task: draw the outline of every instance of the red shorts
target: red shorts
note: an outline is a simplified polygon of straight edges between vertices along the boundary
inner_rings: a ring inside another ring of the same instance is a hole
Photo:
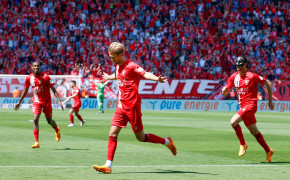
[[[72,109],[76,111],[77,113],[81,107],[81,103],[79,102],[80,103],[75,103],[75,101],[72,107]]]
[[[42,109],[43,110],[43,114],[44,113],[46,117],[51,118],[52,116],[52,108],[51,104],[44,105],[42,104],[33,104],[32,107],[33,114],[41,114]]]
[[[143,130],[143,126],[141,117],[142,117],[141,109],[140,105],[135,107],[131,109],[122,109],[118,107],[116,110],[112,119],[111,126],[115,126],[122,127],[122,128],[126,127],[128,120],[130,124],[131,124],[133,132],[138,132]]]
[[[77,112],[78,112],[81,106],[73,106],[72,109]]]
[[[236,113],[239,114],[244,122],[245,126],[247,126],[247,127],[252,124],[256,124],[257,120],[256,122],[255,114],[257,110],[257,106],[246,106],[242,108]]]

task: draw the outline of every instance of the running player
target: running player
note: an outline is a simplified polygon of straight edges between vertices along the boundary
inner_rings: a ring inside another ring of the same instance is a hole
[[[35,140],[35,144],[31,147],[34,148],[40,148],[39,141],[39,118],[41,114],[41,111],[43,111],[46,117],[48,124],[49,124],[55,129],[56,139],[57,143],[59,141],[61,136],[60,134],[60,130],[56,123],[52,118],[52,110],[51,101],[50,88],[58,100],[60,106],[61,106],[63,110],[63,107],[58,94],[54,87],[54,83],[50,80],[50,78],[47,74],[40,72],[40,66],[38,62],[34,62],[32,65],[32,69],[33,73],[32,73],[28,76],[27,77],[25,83],[25,88],[18,103],[16,104],[14,108],[15,110],[19,109],[21,103],[24,97],[27,95],[29,87],[31,84],[33,91],[33,104],[32,108],[33,114],[33,128]]]
[[[84,121],[79,113],[78,113],[81,106],[81,100],[80,98],[82,97],[80,91],[80,90],[76,85],[76,81],[72,80],[70,83],[71,88],[71,92],[69,97],[67,97],[67,99],[62,103],[64,104],[70,100],[72,97],[74,102],[73,105],[74,106],[70,109],[69,113],[71,124],[67,126],[72,127],[74,126],[74,120],[73,113],[75,113],[75,115],[81,122],[80,126],[83,126],[86,121]]]
[[[264,139],[262,135],[259,131],[256,125],[256,121],[255,114],[257,110],[257,102],[258,84],[266,85],[269,95],[269,108],[273,111],[274,107],[272,100],[272,88],[270,82],[264,78],[254,73],[249,72],[246,68],[248,63],[246,58],[241,56],[236,59],[236,64],[237,72],[233,73],[230,77],[226,86],[222,90],[223,96],[227,95],[231,88],[235,87],[238,95],[238,99],[240,107],[240,110],[232,117],[231,122],[232,127],[233,127],[240,142],[240,147],[239,156],[243,156],[246,152],[248,145],[245,141],[243,135],[242,130],[239,124],[242,120],[251,133],[256,139],[258,142],[264,149],[266,153],[266,163],[271,162],[271,157],[274,151],[267,144]]]
[[[95,84],[98,88],[97,96],[98,106],[99,112],[97,113],[101,114],[99,113],[104,113],[103,107],[104,97],[104,91],[106,86],[108,82],[108,80],[105,84],[103,79],[102,78],[101,83],[95,83]]]
[[[100,166],[94,165],[93,168],[97,171],[108,174],[112,173],[112,165],[113,159],[117,145],[117,139],[121,129],[126,127],[128,121],[130,123],[137,139],[141,142],[147,142],[159,144],[163,144],[169,148],[174,156],[177,154],[176,148],[171,138],[170,137],[162,138],[153,134],[145,134],[143,130],[141,107],[141,98],[138,92],[138,89],[140,78],[143,77],[146,79],[156,81],[163,83],[167,81],[167,77],[158,77],[151,73],[147,72],[141,67],[137,64],[129,60],[130,59],[126,60],[124,56],[125,52],[125,48],[123,44],[117,42],[113,42],[109,47],[109,55],[112,61],[117,65],[115,73],[110,75],[104,73],[103,78],[107,80],[113,80],[117,79],[118,83],[119,91],[119,99],[116,111],[112,119],[111,125],[111,129],[109,135],[108,147],[107,154],[107,160],[104,166]]]

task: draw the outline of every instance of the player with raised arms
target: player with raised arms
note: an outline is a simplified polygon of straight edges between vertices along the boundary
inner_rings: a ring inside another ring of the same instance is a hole
[[[222,88],[222,93],[224,96],[227,95],[232,87],[235,87],[237,92],[240,108],[238,112],[232,117],[231,122],[232,127],[233,127],[240,142],[239,156],[243,156],[246,152],[248,145],[245,141],[243,135],[242,130],[239,124],[243,120],[245,125],[258,142],[264,149],[266,153],[266,163],[271,162],[271,157],[274,151],[268,146],[263,137],[263,136],[258,129],[256,123],[256,119],[255,114],[257,110],[257,102],[258,84],[265,85],[267,86],[269,97],[269,108],[273,111],[274,107],[272,100],[272,89],[271,82],[260,76],[254,73],[247,71],[248,60],[244,57],[241,56],[236,58],[236,64],[237,72],[233,73],[230,77],[226,86]]]
[[[83,126],[86,121],[84,121],[79,113],[79,109],[81,108],[81,99],[80,99],[82,96],[80,92],[80,89],[76,86],[76,82],[75,80],[71,80],[70,84],[71,88],[71,92],[69,96],[63,103],[64,104],[70,100],[72,97],[74,102],[73,105],[74,106],[70,109],[69,113],[71,124],[68,125],[68,127],[73,127],[74,125],[74,119],[73,114],[74,112],[76,116],[81,122],[80,126]]]
[[[93,168],[97,171],[108,174],[112,173],[112,164],[116,148],[117,148],[117,139],[120,132],[122,128],[126,127],[128,121],[131,125],[134,133],[138,141],[143,142],[147,142],[159,144],[163,144],[169,148],[174,156],[177,154],[177,150],[170,137],[162,138],[153,134],[145,134],[143,130],[141,107],[141,98],[138,92],[138,88],[141,76],[148,80],[157,81],[161,83],[165,83],[167,81],[167,77],[158,76],[158,77],[151,73],[146,71],[141,67],[137,64],[128,59],[126,60],[124,56],[125,52],[125,48],[124,45],[118,42],[112,42],[109,47],[108,52],[109,52],[109,56],[116,66],[116,70],[114,74],[108,75],[107,73],[103,73],[103,78],[107,80],[117,80],[119,89],[119,98],[117,108],[112,119],[110,132],[109,133],[109,137],[107,155],[107,160],[104,166],[100,166],[94,165]]]
[[[14,108],[15,110],[19,109],[19,108],[24,97],[27,95],[29,87],[31,84],[33,91],[33,103],[32,107],[33,117],[33,128],[35,140],[35,144],[31,146],[33,147],[31,148],[40,148],[39,141],[39,118],[41,114],[41,111],[43,111],[46,117],[47,122],[54,128],[56,136],[55,138],[57,142],[59,141],[61,136],[60,134],[60,130],[56,123],[52,118],[52,111],[51,100],[50,89],[51,89],[58,101],[63,111],[63,106],[61,102],[58,94],[53,85],[54,85],[50,78],[47,74],[40,72],[40,64],[37,62],[33,62],[32,67],[31,66],[33,73],[26,77],[24,92],[23,90],[23,92],[18,103],[16,104]]]

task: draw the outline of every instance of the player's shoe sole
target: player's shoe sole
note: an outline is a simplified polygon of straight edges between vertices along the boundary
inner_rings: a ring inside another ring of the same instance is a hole
[[[266,162],[266,163],[270,163],[271,162],[271,158],[274,152],[274,150],[270,148],[270,152],[267,153]]]
[[[55,132],[55,138],[57,142],[59,141],[61,137],[60,130],[59,128],[57,132]]]
[[[244,144],[246,145],[240,145],[240,148],[238,156],[243,156],[245,154],[248,147],[247,143]]]
[[[169,141],[169,143],[167,147],[168,147],[174,156],[176,156],[177,152],[177,150],[173,142],[171,137],[170,137],[165,138]]]
[[[108,167],[104,165],[105,166],[100,166],[94,165],[93,167],[96,171],[106,174],[111,174],[112,173],[112,169],[111,169]]]
[[[36,143],[33,145],[32,144],[32,148],[40,148],[40,146],[38,142],[34,142]]]
[[[73,127],[75,125],[73,124],[70,124],[66,126],[70,127]]]

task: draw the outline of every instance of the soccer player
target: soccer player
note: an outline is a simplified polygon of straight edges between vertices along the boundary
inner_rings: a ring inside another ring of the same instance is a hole
[[[108,174],[112,173],[112,164],[116,148],[117,148],[117,141],[118,135],[122,128],[126,127],[128,121],[131,125],[134,133],[138,141],[143,142],[147,142],[159,144],[163,144],[169,148],[174,156],[177,154],[177,150],[170,137],[164,138],[149,133],[145,134],[143,130],[141,107],[141,98],[138,92],[138,89],[140,78],[143,77],[146,79],[156,81],[163,83],[167,81],[167,77],[156,76],[151,73],[147,72],[141,67],[137,64],[128,59],[126,60],[124,56],[125,52],[125,48],[124,45],[118,42],[114,42],[109,46],[108,53],[109,51],[109,56],[116,66],[116,70],[114,74],[109,75],[103,72],[103,78],[107,80],[118,80],[119,94],[119,99],[118,103],[117,108],[112,119],[110,132],[109,133],[109,137],[107,153],[107,160],[104,166],[100,166],[94,165],[93,168],[97,171]]]
[[[271,82],[260,76],[254,73],[249,72],[246,67],[248,63],[245,57],[239,56],[236,60],[236,64],[237,72],[233,73],[230,77],[226,86],[222,88],[222,93],[224,96],[227,95],[231,88],[235,87],[237,92],[240,109],[231,119],[231,124],[235,131],[238,138],[240,142],[240,147],[239,156],[243,156],[246,152],[248,145],[245,141],[243,135],[242,130],[239,124],[243,120],[245,125],[258,142],[264,149],[266,153],[266,163],[271,162],[271,157],[274,151],[267,144],[264,139],[262,134],[259,131],[256,125],[256,121],[255,114],[257,110],[257,103],[258,83],[262,84],[267,86],[267,88],[269,95],[269,108],[273,111],[274,107],[272,100],[272,89]]]
[[[104,97],[104,91],[106,86],[108,82],[108,80],[105,84],[103,79],[102,78],[101,83],[95,83],[95,84],[98,88],[97,96],[98,106],[99,112],[97,113],[101,114],[99,113],[104,113],[103,107]]]
[[[39,141],[39,118],[41,114],[41,111],[43,111],[46,117],[48,124],[49,124],[54,128],[56,136],[55,138],[57,142],[59,141],[61,136],[60,134],[60,130],[56,123],[52,118],[52,110],[51,101],[50,88],[58,100],[60,106],[61,106],[63,110],[63,107],[58,94],[54,87],[54,83],[50,80],[50,78],[47,74],[40,72],[40,66],[38,62],[34,62],[32,65],[32,69],[33,73],[32,73],[28,76],[27,77],[25,83],[25,88],[18,103],[16,104],[14,108],[15,110],[19,109],[21,103],[24,97],[27,95],[29,87],[31,84],[33,91],[33,104],[32,108],[33,114],[33,128],[35,140],[35,144],[31,146],[33,147],[31,148],[40,148]]]
[[[79,113],[78,113],[81,106],[81,99],[80,99],[82,96],[80,92],[80,90],[76,85],[76,81],[72,80],[70,83],[71,89],[72,89],[70,94],[68,98],[62,103],[64,104],[70,100],[72,97],[74,102],[73,105],[74,106],[70,109],[69,113],[71,124],[67,126],[69,127],[73,127],[74,125],[74,120],[73,113],[75,113],[75,115],[81,122],[80,126],[83,126],[86,121],[84,121]]]

